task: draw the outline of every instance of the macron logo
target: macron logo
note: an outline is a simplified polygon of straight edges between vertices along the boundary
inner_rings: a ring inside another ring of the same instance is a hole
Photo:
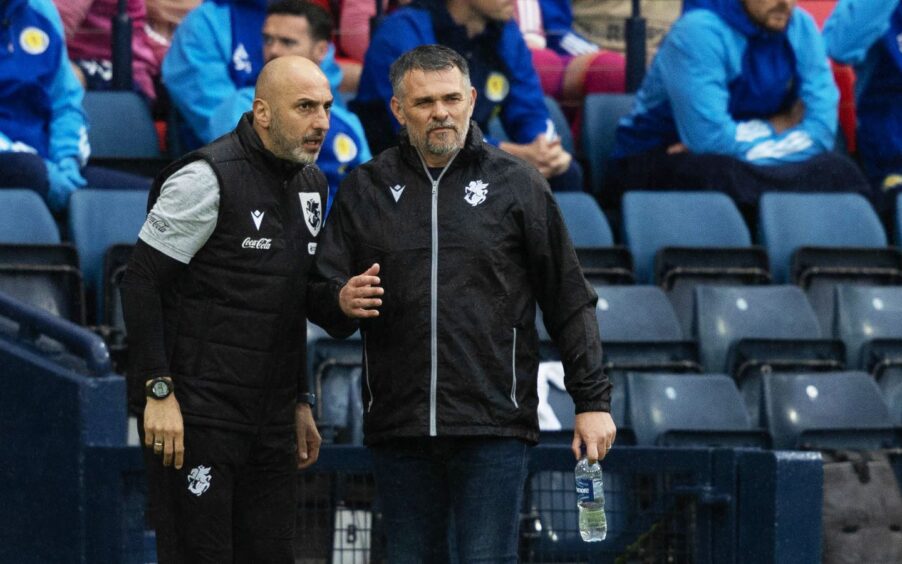
[[[258,210],[255,210],[251,212],[252,219],[258,231],[260,230],[261,224],[265,213]]]
[[[406,186],[397,185],[390,187],[392,195],[397,204]]]

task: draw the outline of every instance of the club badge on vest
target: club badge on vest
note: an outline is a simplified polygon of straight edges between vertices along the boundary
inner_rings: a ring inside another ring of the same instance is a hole
[[[322,225],[322,208],[320,195],[317,191],[313,193],[298,193],[306,225],[311,234],[316,238]]]
[[[479,180],[471,181],[468,186],[465,187],[465,194],[464,198],[467,203],[474,207],[484,202],[487,196],[487,188],[490,184],[484,183],[481,179]]]

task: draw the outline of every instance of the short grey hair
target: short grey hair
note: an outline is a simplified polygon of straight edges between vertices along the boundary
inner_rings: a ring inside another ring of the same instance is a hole
[[[391,65],[389,74],[394,97],[402,98],[402,81],[409,72],[416,70],[427,72],[437,72],[455,68],[459,69],[467,84],[470,84],[469,69],[466,60],[454,50],[444,46],[435,44],[430,44],[417,47],[405,53]]]

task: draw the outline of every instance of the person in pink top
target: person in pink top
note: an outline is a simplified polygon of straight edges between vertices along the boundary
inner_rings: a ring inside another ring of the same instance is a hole
[[[86,89],[102,90],[109,88],[112,77],[112,38],[112,19],[117,11],[117,0],[54,0],[63,22],[68,50],[70,59],[81,72]],[[159,75],[160,62],[156,57],[150,41],[145,30],[146,10],[144,0],[127,0],[127,10],[133,25],[132,38],[133,77],[135,88],[151,102],[155,100],[154,78]]]

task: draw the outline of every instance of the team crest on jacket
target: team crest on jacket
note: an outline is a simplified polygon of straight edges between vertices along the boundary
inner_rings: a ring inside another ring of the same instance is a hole
[[[211,467],[200,465],[191,470],[187,478],[188,484],[188,491],[196,496],[200,496],[210,488],[212,478],[210,474]]]
[[[341,163],[347,163],[353,160],[358,155],[358,149],[356,144],[350,136],[344,133],[338,133],[335,137],[333,143],[333,151],[337,159]]]
[[[491,101],[497,103],[503,101],[508,95],[510,87],[507,79],[501,72],[493,72],[489,74],[486,82],[485,91],[486,98]]]
[[[49,46],[50,42],[48,34],[39,28],[30,26],[22,31],[19,38],[20,47],[27,53],[33,55],[39,55],[45,52]],[[12,46],[10,43],[10,50],[12,50]]]
[[[311,234],[316,238],[322,225],[322,207],[319,193],[299,193],[300,200],[306,225]]]
[[[465,187],[465,193],[464,200],[472,206],[476,206],[485,201],[487,194],[487,188],[490,184],[485,183],[481,180],[470,181],[468,186]]]

